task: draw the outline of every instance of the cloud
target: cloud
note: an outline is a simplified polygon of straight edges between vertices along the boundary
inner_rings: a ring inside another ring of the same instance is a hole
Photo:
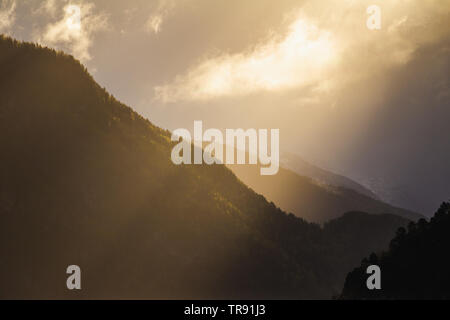
[[[71,52],[77,58],[84,62],[91,60],[91,55],[89,50],[92,45],[95,33],[108,28],[108,18],[104,13],[94,14],[94,4],[82,3],[78,5],[72,4],[68,4],[64,6],[62,18],[54,23],[50,23],[42,30],[38,30],[35,36],[35,40],[42,44],[59,48]],[[47,1],[46,9],[51,11],[56,9],[53,1]]]
[[[152,32],[156,34],[161,30],[161,26],[163,21],[163,17],[160,15],[153,15],[149,17],[146,24],[146,28],[148,32]]]
[[[160,0],[155,8],[147,20],[145,26],[147,32],[156,34],[160,32],[162,25],[168,14],[172,11],[175,6],[175,2],[172,0]]]
[[[6,32],[10,30],[14,23],[16,18],[15,14],[16,6],[16,1],[14,0],[6,0],[1,2],[0,9],[0,32]]]
[[[448,30],[445,26],[445,17],[450,8],[439,1],[420,2],[420,5],[411,0],[386,1],[381,5],[382,29],[377,31],[369,30],[366,26],[368,16],[366,12],[367,7],[372,2],[363,0],[359,1],[326,0],[322,1],[306,1],[300,9],[292,9],[287,16],[287,31],[280,28],[265,39],[236,53],[230,54],[223,51],[203,59],[183,72],[179,73],[171,82],[154,87],[154,97],[163,103],[185,101],[202,101],[225,97],[238,97],[260,92],[277,93],[289,90],[297,89],[305,93],[299,100],[311,105],[336,105],[334,100],[343,88],[372,78],[391,69],[408,63],[418,49],[425,45],[439,40],[448,35]],[[304,88],[311,88],[305,92]]]
[[[159,86],[155,88],[157,98],[165,102],[173,102],[179,100],[200,100],[229,95],[243,95],[262,90],[269,91],[276,91],[309,84],[317,80],[325,67],[333,62],[335,51],[332,34],[326,30],[322,30],[302,17],[298,17],[289,25],[287,33],[283,36],[272,35],[269,39],[254,46],[241,53],[233,54],[222,54],[202,62],[190,70],[187,74],[180,76],[171,84],[164,86]]]
[[[34,14],[48,14],[52,17],[55,17],[59,8],[58,3],[57,5],[57,0],[45,0],[34,12]]]

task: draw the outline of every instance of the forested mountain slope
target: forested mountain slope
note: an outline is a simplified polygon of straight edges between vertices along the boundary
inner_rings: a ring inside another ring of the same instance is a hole
[[[374,218],[385,221],[377,226],[352,222],[349,228],[324,228],[285,213],[246,186],[227,167],[202,165],[174,166],[170,159],[170,133],[160,129],[118,101],[97,84],[82,65],[70,56],[0,36],[0,257],[0,298],[160,298],[329,298],[341,289],[345,273],[364,255],[384,247],[383,243],[372,244],[374,234],[389,240],[394,229],[406,223],[404,219],[381,216]],[[82,290],[69,291],[66,287],[66,267],[75,264],[82,269]],[[351,233],[353,228],[367,231]]]
[[[372,253],[368,258],[364,258],[360,266],[348,274],[341,298],[346,299],[450,299],[450,261],[448,254],[450,247],[450,203],[443,203],[430,221],[422,219],[415,223],[411,222],[407,228],[399,228],[395,236],[390,243],[389,250],[380,254]],[[365,283],[368,276],[366,272],[367,267],[373,264],[379,266],[381,274],[381,290],[368,290]]]

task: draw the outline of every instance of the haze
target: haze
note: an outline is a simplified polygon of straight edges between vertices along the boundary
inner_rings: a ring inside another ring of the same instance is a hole
[[[444,200],[450,198],[450,138],[449,129],[450,109],[449,68],[450,46],[450,1],[388,0],[381,1],[351,0],[249,0],[245,1],[177,0],[150,1],[144,0],[48,1],[30,0],[22,1],[0,0],[0,32],[22,40],[31,41],[66,51],[82,61],[98,82],[117,97],[157,125],[168,129],[185,128],[192,130],[193,120],[201,120],[208,128],[279,128],[281,149],[295,153],[315,164],[352,178],[370,188],[382,198],[396,205],[429,214]],[[369,30],[366,26],[368,5],[377,4],[381,9],[381,30]],[[69,7],[75,5],[81,9],[80,25],[72,21]]]

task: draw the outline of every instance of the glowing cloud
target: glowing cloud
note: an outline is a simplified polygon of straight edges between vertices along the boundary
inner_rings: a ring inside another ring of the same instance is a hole
[[[15,21],[15,15],[16,3],[14,0],[10,1],[11,0],[4,0],[0,5],[0,32],[10,31],[8,30],[11,28]]]
[[[91,59],[89,49],[93,42],[92,38],[94,33],[107,28],[108,24],[107,17],[103,14],[93,14],[94,4],[85,4],[77,5],[69,4],[64,7],[64,16],[57,22],[48,24],[42,34],[36,37],[36,41],[45,45],[54,46],[70,51],[77,58],[84,62]],[[53,9],[51,0],[49,8]]]
[[[172,81],[153,87],[155,99],[164,103],[184,101],[204,101],[228,96],[233,97],[243,96],[261,92],[285,93],[289,90],[301,92],[301,97],[294,98],[297,105],[316,105],[333,106],[340,90],[379,76],[390,69],[407,64],[414,56],[418,48],[448,36],[448,14],[450,7],[443,5],[441,1],[422,1],[419,7],[415,1],[405,0],[400,1],[386,0],[381,7],[383,24],[380,30],[368,30],[366,22],[370,16],[366,11],[371,1],[337,0],[325,0],[321,1],[305,1],[301,7],[287,12],[292,19],[285,33],[277,33],[240,52],[231,54],[224,52],[206,58],[177,75]]]
[[[161,27],[165,19],[170,12],[175,6],[175,3],[171,0],[160,0],[157,6],[148,19],[146,23],[145,28],[147,32],[156,34],[160,32],[161,31]]]
[[[331,33],[318,28],[313,24],[301,18],[297,18],[289,27],[287,34],[283,37],[272,36],[269,40],[250,49],[245,52],[231,55],[223,54],[203,62],[192,69],[186,74],[177,78],[173,83],[165,86],[159,86],[155,88],[157,98],[165,102],[171,102],[179,100],[200,100],[220,96],[249,94],[260,90],[275,91],[306,85],[318,79],[322,70],[333,61],[334,53],[333,41]]]

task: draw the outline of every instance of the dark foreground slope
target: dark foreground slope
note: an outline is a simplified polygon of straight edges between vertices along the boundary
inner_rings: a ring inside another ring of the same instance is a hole
[[[372,254],[369,258],[365,258],[360,266],[348,274],[341,297],[345,299],[450,299],[450,259],[448,255],[450,248],[450,203],[443,203],[430,222],[422,219],[415,223],[409,223],[407,232],[405,228],[399,228],[395,238],[391,241],[389,250],[381,255]],[[379,265],[381,272],[381,290],[368,290],[365,283],[368,276],[366,272],[367,266],[372,264]]]
[[[288,169],[281,168],[276,175],[266,176],[261,176],[258,166],[246,165],[229,165],[229,168],[246,184],[259,193],[265,196],[268,200],[276,203],[282,210],[293,213],[297,216],[312,222],[322,223],[338,217],[349,211],[362,211],[373,214],[395,214],[414,221],[423,217],[420,214],[400,208],[395,207],[376,199],[348,188],[320,183],[309,177],[300,175]]]
[[[340,291],[346,271],[371,250],[382,249],[383,243],[372,244],[373,233],[387,239],[393,236],[391,231],[407,221],[393,217],[378,217],[384,221],[377,229],[362,223],[354,226],[365,231],[346,238],[338,231],[329,232],[292,215],[287,215],[243,184],[224,166],[174,166],[169,158],[172,145],[169,132],[161,130],[116,100],[97,84],[80,63],[69,56],[5,38],[0,38],[0,298],[327,298]],[[82,291],[70,292],[66,289],[66,267],[73,264],[80,265],[82,272]]]

